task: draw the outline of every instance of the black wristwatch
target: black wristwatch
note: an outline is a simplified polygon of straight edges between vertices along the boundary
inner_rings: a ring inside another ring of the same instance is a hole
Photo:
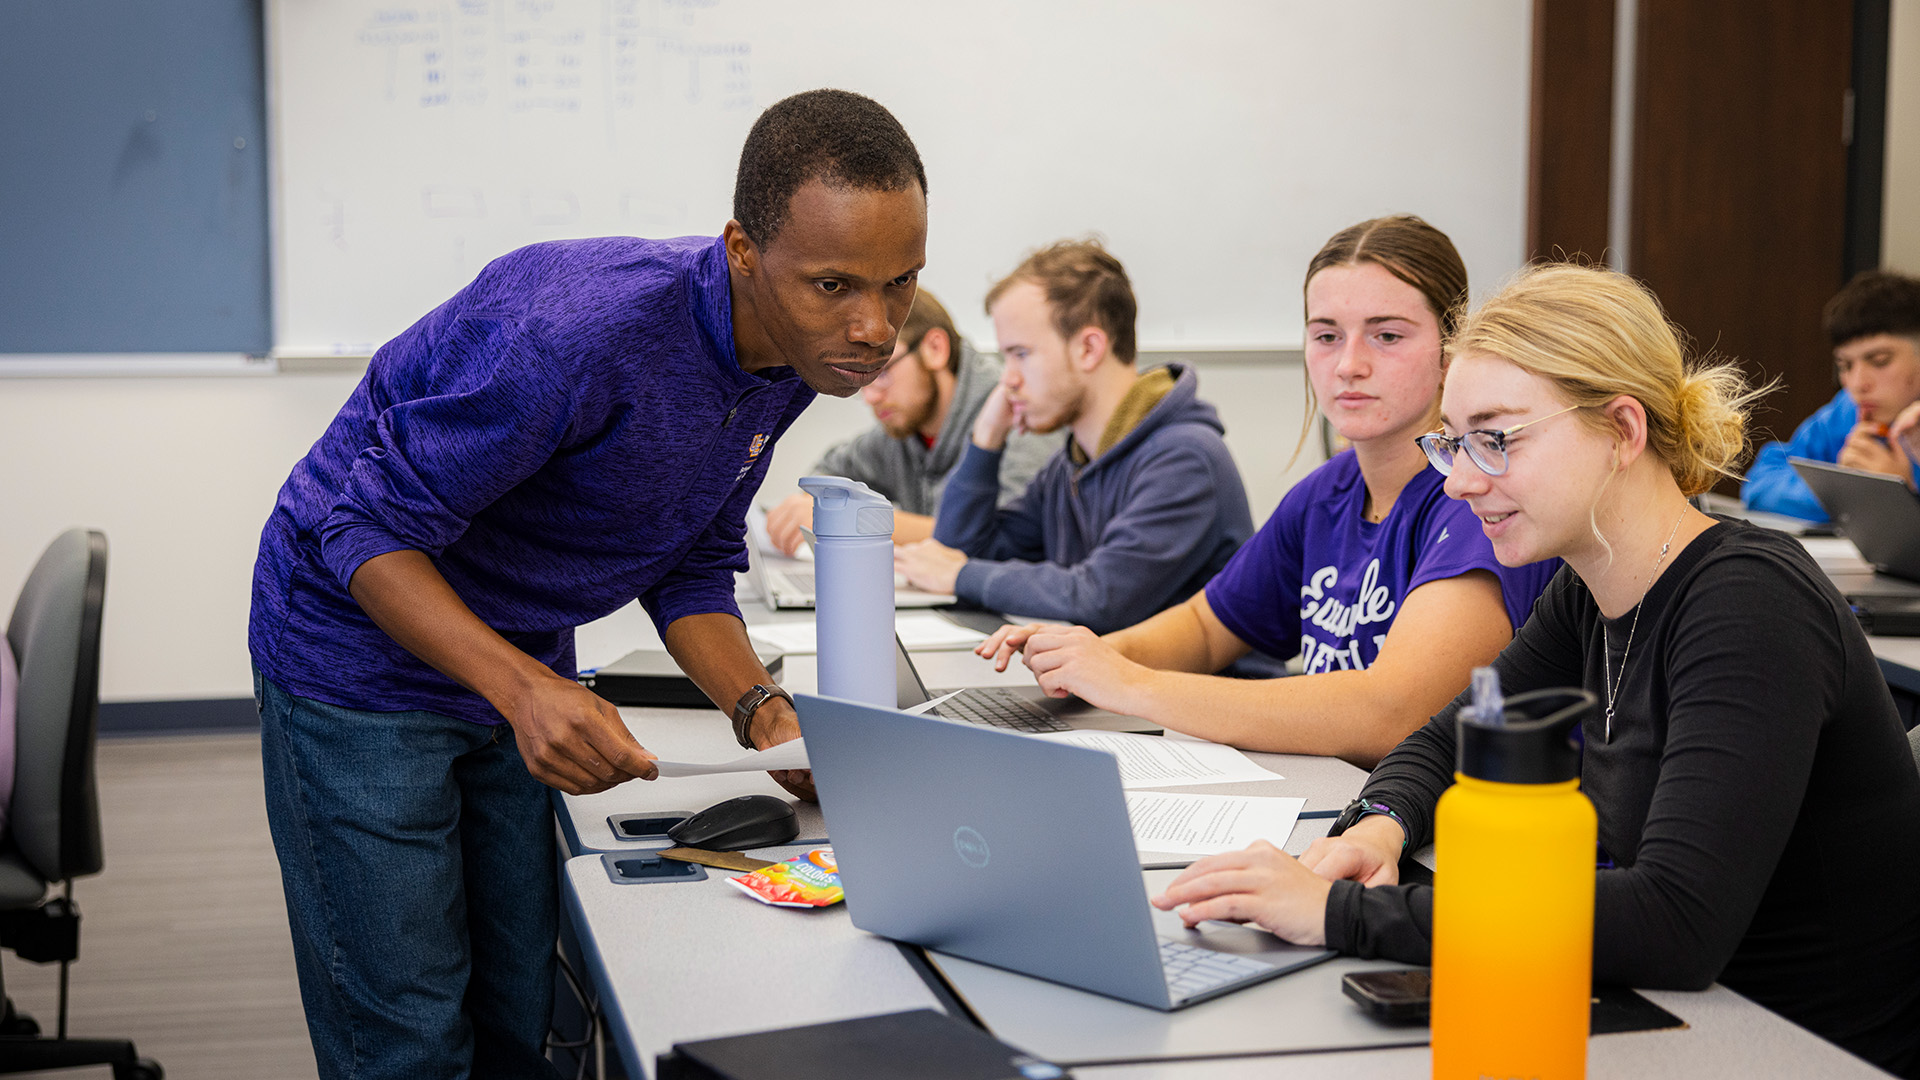
[[[732,710],[732,720],[734,733],[739,744],[746,749],[754,749],[750,734],[751,718],[761,707],[774,698],[783,698],[791,705],[793,701],[792,695],[777,685],[756,684],[743,694]]]
[[[1329,837],[1338,836],[1342,834],[1364,817],[1375,814],[1387,816],[1402,828],[1403,836],[1403,850],[1405,849],[1409,832],[1404,821],[1386,804],[1360,797],[1355,799],[1345,807],[1328,832]]]

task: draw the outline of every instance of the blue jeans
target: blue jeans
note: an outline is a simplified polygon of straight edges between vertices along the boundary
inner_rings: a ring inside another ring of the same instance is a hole
[[[303,1002],[322,1080],[555,1077],[543,1051],[551,1019],[558,902],[553,828],[547,791],[522,764],[512,732],[422,711],[369,713],[291,695],[255,672],[255,697],[260,710],[267,810],[283,879]]]

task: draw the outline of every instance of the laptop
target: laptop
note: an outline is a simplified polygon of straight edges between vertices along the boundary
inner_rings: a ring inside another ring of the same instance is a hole
[[[1839,533],[1850,540],[1874,570],[1911,581],[1920,581],[1920,502],[1902,480],[1888,475],[1852,469],[1802,458],[1790,458],[1791,465],[1807,484],[1833,520]]]
[[[770,610],[815,608],[814,562],[783,555],[773,546],[767,531],[764,510],[754,506],[747,515],[748,535],[749,579]],[[895,608],[934,607],[956,603],[956,597],[950,594],[934,594],[907,586],[896,576]]]
[[[878,935],[1164,1011],[1178,1009],[1330,959],[1331,950],[1292,945],[1262,931],[1212,922],[1190,931],[1157,934],[1138,860],[1117,761],[1105,752],[828,698],[799,694],[797,711],[853,924]]]
[[[955,692],[930,711],[941,718],[1032,734],[1085,730],[1164,734],[1164,727],[1146,720],[1100,709],[1078,698],[1058,699],[1050,697],[1036,686],[1024,687],[1001,686],[968,688]],[[904,645],[896,633],[896,676],[898,708],[907,710],[953,691],[928,691]]]

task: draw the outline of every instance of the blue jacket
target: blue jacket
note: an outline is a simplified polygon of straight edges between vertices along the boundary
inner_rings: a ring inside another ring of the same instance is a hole
[[[559,241],[519,249],[491,263],[468,287],[383,347],[334,421],[289,476],[263,532],[254,578],[248,645],[259,671],[289,693],[370,712],[422,709],[487,724],[502,720],[489,704],[408,653],[370,620],[347,591],[355,570],[374,555],[409,549],[424,552],[472,612],[507,639],[563,676],[574,675],[573,629],[638,598],[661,629],[686,614],[736,611],[734,573],[746,568],[744,513],[768,466],[773,443],[814,396],[789,367],[748,375],[735,358],[726,252],[714,238],[655,241],[624,238]]]
[[[1859,421],[1856,406],[1844,390],[1799,426],[1789,442],[1769,442],[1762,447],[1748,471],[1741,490],[1741,497],[1747,508],[1823,522],[1830,517],[1787,460],[1792,456],[1830,463],[1836,462],[1847,438]],[[1920,465],[1912,470],[1916,484],[1920,484]]]
[[[972,445],[951,477],[936,520],[934,538],[971,556],[955,586],[959,598],[989,609],[1074,622],[1103,633],[1130,626],[1198,592],[1254,532],[1241,478],[1222,438],[1224,428],[1212,406],[1197,399],[1197,377],[1192,370],[1175,367],[1176,384],[1132,430],[1104,454],[1083,466],[1074,464],[1064,446],[1049,459],[1023,495],[997,510],[999,455]]]

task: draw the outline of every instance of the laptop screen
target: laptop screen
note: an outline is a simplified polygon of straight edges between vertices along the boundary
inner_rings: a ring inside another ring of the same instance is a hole
[[[930,697],[915,668],[904,645],[896,632],[896,665],[897,709],[906,710],[926,702]]]

